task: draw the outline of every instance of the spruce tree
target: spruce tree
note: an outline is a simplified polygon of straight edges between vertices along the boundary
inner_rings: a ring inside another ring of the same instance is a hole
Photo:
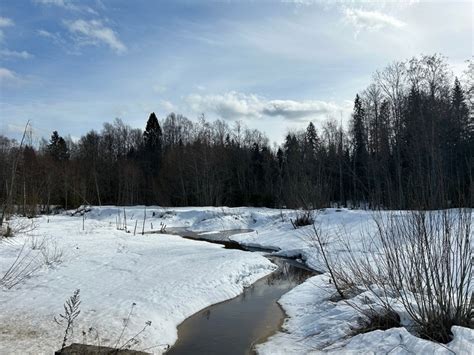
[[[467,141],[472,132],[474,128],[472,124],[469,119],[469,110],[465,100],[464,92],[458,79],[456,78],[454,83],[454,87],[452,91],[451,110],[451,123],[454,127],[455,131],[454,130],[455,137],[461,141]]]
[[[162,138],[163,134],[157,118],[154,112],[152,112],[149,117],[146,126],[145,130],[143,134],[145,150],[151,153],[156,154],[161,153],[162,143]]]
[[[352,139],[353,153],[352,157],[353,163],[353,188],[354,197],[359,200],[367,198],[364,192],[366,189],[368,157],[367,146],[367,141],[365,123],[365,111],[362,105],[362,101],[357,93],[354,103],[354,109],[352,117]]]
[[[47,147],[47,150],[50,155],[54,160],[59,161],[65,161],[69,159],[69,150],[65,141],[58,133],[57,131],[53,131],[50,141]]]
[[[156,182],[160,172],[162,159],[163,133],[156,116],[153,111],[149,116],[143,136],[143,145],[142,164],[148,190],[146,199],[147,203],[156,203],[157,194],[156,187]]]
[[[305,141],[306,147],[307,152],[314,156],[318,150],[320,145],[320,143],[315,126],[312,122],[310,122],[306,130],[305,137]]]

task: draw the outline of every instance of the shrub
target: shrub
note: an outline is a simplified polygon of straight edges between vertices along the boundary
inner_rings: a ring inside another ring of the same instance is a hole
[[[290,220],[292,224],[295,229],[305,226],[312,225],[314,222],[313,214],[310,210],[306,210],[298,214],[295,220],[291,219]]]
[[[372,235],[370,247],[364,246],[364,257],[359,257],[349,249],[342,267],[346,274],[350,274],[355,283],[372,292],[387,312],[392,310],[391,302],[395,299],[400,302],[413,323],[413,329],[420,337],[443,343],[449,342],[452,338],[451,327],[455,325],[467,327],[472,327],[471,318],[474,304],[472,264],[473,256],[471,245],[471,210],[465,209],[456,210],[393,212],[375,217],[376,233]]]
[[[27,241],[25,241],[21,247],[16,253],[16,257],[10,265],[5,271],[0,270],[0,288],[10,289],[21,283],[35,273],[42,265],[39,261],[37,257],[27,245]],[[15,245],[11,244],[10,247],[15,248]]]

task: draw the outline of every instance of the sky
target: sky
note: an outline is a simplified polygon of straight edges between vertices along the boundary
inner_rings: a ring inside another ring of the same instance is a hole
[[[318,127],[329,117],[345,122],[349,119],[355,94],[365,89],[370,83],[374,72],[392,62],[423,54],[440,53],[447,57],[455,75],[462,73],[473,54],[473,3],[450,1],[330,1],[296,0],[278,1],[134,0],[0,0],[0,135],[19,138],[26,122],[30,119],[34,138],[49,137],[53,130],[76,139],[92,129],[100,130],[103,123],[119,118],[133,127],[143,128],[151,111],[163,119],[170,112],[180,113],[195,121],[203,112],[208,120],[223,119],[230,123],[239,120],[249,127],[263,130],[273,142],[281,143],[287,131],[303,128],[311,121]]]

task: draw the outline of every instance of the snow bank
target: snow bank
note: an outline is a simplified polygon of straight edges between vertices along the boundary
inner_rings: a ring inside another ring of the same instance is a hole
[[[177,338],[176,326],[185,318],[207,306],[236,296],[248,285],[272,271],[274,266],[260,254],[223,249],[218,245],[181,239],[174,236],[156,234],[132,235],[136,223],[138,233],[144,228],[146,233],[155,232],[162,227],[186,227],[194,231],[204,233],[236,229],[252,229],[253,232],[235,235],[230,238],[245,245],[275,250],[275,254],[301,259],[309,266],[324,273],[326,269],[312,239],[310,226],[294,229],[289,221],[297,217],[299,211],[258,208],[233,208],[197,207],[168,209],[159,207],[146,207],[141,206],[126,208],[127,228],[131,233],[116,230],[116,224],[124,223],[123,208],[107,206],[93,209],[86,214],[85,231],[82,231],[82,218],[62,216],[38,219],[39,226],[34,232],[38,237],[47,236],[49,243],[56,243],[65,253],[63,263],[43,268],[24,284],[9,291],[0,290],[0,353],[12,353],[12,348],[21,353],[50,352],[60,346],[61,331],[52,318],[62,311],[62,303],[77,288],[81,288],[82,308],[75,339],[81,340],[80,330],[95,326],[103,341],[117,339],[132,302],[137,304],[126,332],[125,339],[139,331],[149,319],[153,324],[145,333],[138,348],[160,353],[160,344],[172,344]],[[356,326],[359,314],[344,302],[332,302],[331,297],[335,291],[324,274],[309,279],[282,297],[279,302],[288,316],[282,331],[269,338],[267,342],[257,346],[258,352],[264,354],[301,354],[313,352],[358,353],[474,353],[474,330],[453,327],[454,340],[445,346],[417,338],[401,328],[373,332],[352,336],[352,327]],[[375,227],[372,212],[341,209],[327,209],[317,214],[316,219],[330,239],[327,246],[331,255],[336,256],[344,250],[338,238],[339,235],[350,235],[352,251],[363,253],[362,241]],[[12,245],[0,247],[0,271],[16,256],[15,252],[30,235],[24,235]],[[363,293],[351,301],[362,305]],[[36,249],[31,255],[40,255]]]
[[[260,254],[225,249],[218,245],[202,242],[186,240],[176,236],[156,234],[135,235],[116,230],[117,207],[94,209],[86,215],[85,230],[82,232],[82,217],[57,216],[37,218],[38,227],[31,233],[17,237],[12,242],[0,244],[0,272],[10,265],[19,249],[25,244],[25,249],[38,248],[54,248],[63,252],[62,260],[42,267],[26,281],[10,290],[0,289],[0,353],[36,354],[43,353],[50,354],[60,347],[63,329],[54,322],[53,318],[63,311],[63,302],[77,289],[81,290],[81,312],[75,327],[74,340],[98,344],[97,331],[102,345],[114,345],[120,334],[132,304],[136,303],[121,343],[140,331],[148,320],[152,324],[142,335],[136,349],[146,349],[157,353],[161,352],[165,344],[173,344],[177,337],[177,325],[190,315],[210,305],[237,296],[247,286],[274,270],[275,266]],[[131,231],[137,218],[144,218],[140,208],[127,210],[127,218]],[[30,254],[41,261],[41,251],[37,249]],[[88,332],[90,327],[96,328],[83,340],[82,331]],[[46,246],[38,246],[44,237]]]
[[[453,327],[454,339],[448,344],[444,345],[421,339],[411,334],[404,328],[394,328],[384,331],[379,330],[353,336],[353,330],[358,324],[359,313],[344,301],[334,302],[329,299],[336,293],[326,275],[318,275],[308,280],[283,296],[279,301],[288,316],[283,326],[283,331],[271,336],[266,343],[257,345],[257,353],[262,354],[269,354],[273,355],[317,353],[354,354],[429,354],[472,354],[474,350],[474,330],[458,327]],[[359,307],[363,307],[362,298],[366,295],[362,294],[350,301]]]
[[[327,275],[319,275],[308,280],[283,296],[279,301],[288,316],[283,326],[283,331],[269,338],[267,342],[256,347],[259,354],[300,354],[313,352],[348,353],[372,353],[376,354],[403,353],[470,354],[474,353],[474,330],[460,327],[453,327],[454,338],[449,344],[444,345],[421,339],[411,334],[404,328],[398,328],[385,331],[375,331],[355,336],[353,329],[358,327],[359,313],[344,301],[334,302],[330,300],[336,292]],[[262,229],[258,229],[253,233],[238,235],[231,238],[245,245],[257,247],[270,248],[276,250],[275,254],[300,259],[313,268],[326,273],[326,267],[311,235],[311,225],[295,230],[288,220],[296,215],[290,211],[285,211],[280,220],[273,218],[273,223],[268,220]],[[345,252],[343,242],[349,242],[353,253],[366,253],[363,242],[374,232],[376,227],[373,212],[341,209],[326,209],[315,214],[316,221],[328,238],[327,249],[334,261]],[[360,308],[364,308],[364,297],[370,297],[370,293],[363,293],[349,301]],[[402,323],[406,322],[404,311],[400,310]],[[389,212],[380,212],[382,216]]]

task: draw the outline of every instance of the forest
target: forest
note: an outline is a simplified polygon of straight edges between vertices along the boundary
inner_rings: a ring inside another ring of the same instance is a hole
[[[231,123],[223,120],[209,121],[203,114],[196,122],[174,112],[161,119],[151,112],[143,130],[130,127],[120,119],[104,124],[101,131],[90,130],[76,142],[53,129],[49,140],[43,139],[38,146],[32,146],[26,137],[20,142],[0,135],[0,200],[5,208],[15,208],[26,216],[36,213],[38,208],[47,213],[54,206],[69,209],[85,204],[99,205],[224,206],[262,206],[278,208],[316,208],[332,206],[397,209],[428,209],[473,205],[474,127],[472,110],[474,97],[473,82],[474,62],[470,63],[464,78],[454,78],[443,56],[436,54],[416,57],[402,62],[394,62],[374,74],[372,84],[355,96],[353,112],[346,128],[338,119],[329,117],[319,128],[309,121],[305,130],[290,131],[280,146],[271,146],[264,133],[247,127],[239,121]]]

